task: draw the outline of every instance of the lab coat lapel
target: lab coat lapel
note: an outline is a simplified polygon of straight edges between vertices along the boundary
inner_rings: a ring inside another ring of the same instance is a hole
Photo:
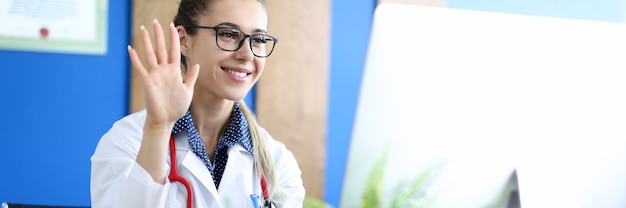
[[[188,141],[186,137],[182,139],[176,139],[176,143],[177,155],[185,156],[182,158],[177,158],[179,161],[182,160],[181,165],[179,169],[183,168],[188,170],[195,179],[195,180],[200,181],[201,184],[208,189],[213,199],[207,201],[214,201],[219,203],[217,191],[212,179],[211,174],[205,164],[199,158],[198,159],[190,148]],[[193,192],[196,193],[201,193],[199,192]]]
[[[236,179],[240,177],[245,173],[252,173],[254,161],[253,155],[244,148],[238,144],[231,147],[228,152],[229,156],[220,184],[220,189],[227,187]],[[252,174],[249,175],[252,176]]]

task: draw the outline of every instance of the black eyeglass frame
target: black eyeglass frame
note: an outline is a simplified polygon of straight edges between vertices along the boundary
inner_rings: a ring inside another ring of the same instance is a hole
[[[253,41],[249,41],[250,49],[254,56],[261,58],[266,58],[270,56],[274,50],[275,46],[278,41],[278,39],[270,35],[264,34],[247,34],[242,31],[241,31],[236,28],[228,26],[211,26],[189,25],[179,25],[187,28],[191,28],[210,29],[214,30],[216,34],[215,36],[216,38],[216,45],[221,49],[225,51],[232,52],[238,51],[242,47],[245,40],[252,37],[253,36],[257,35],[261,35],[266,36],[272,38],[273,42],[271,51],[269,51],[266,55],[262,56],[256,54],[253,49],[252,42]],[[225,28],[231,28],[237,30],[237,31],[242,33],[244,36],[240,41],[237,48],[233,50],[225,49],[221,47],[218,43],[219,30]]]

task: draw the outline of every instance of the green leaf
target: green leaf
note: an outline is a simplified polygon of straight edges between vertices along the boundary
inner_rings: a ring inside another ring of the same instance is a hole
[[[388,157],[390,146],[388,143],[382,156],[376,160],[369,174],[362,200],[361,207],[364,208],[381,208],[382,206],[381,194],[380,194],[383,182],[384,176],[384,172]]]
[[[331,206],[323,201],[322,201],[318,199],[306,196],[304,199],[303,206],[303,208],[332,208],[332,206]]]
[[[397,194],[392,203],[392,208],[416,207],[427,207],[421,205],[431,204],[431,202],[434,198],[430,197],[426,197],[426,192],[429,187],[442,170],[446,162],[440,162],[430,166],[423,171],[413,180],[409,183],[408,188],[403,183],[399,184]]]

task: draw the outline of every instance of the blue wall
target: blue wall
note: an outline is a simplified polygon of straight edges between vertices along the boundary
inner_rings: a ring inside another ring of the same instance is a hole
[[[334,0],[331,6],[332,10],[331,35],[330,82],[327,130],[327,151],[325,183],[325,201],[334,206],[338,206],[341,190],[353,123],[362,75],[373,13],[376,4],[376,0]]]
[[[106,55],[80,55],[28,52],[4,51],[0,50],[0,129],[2,133],[0,144],[0,201],[58,205],[90,205],[89,188],[90,158],[101,135],[118,119],[125,115],[128,111],[129,64],[126,47],[130,42],[130,0],[109,1],[108,18],[108,46]]]

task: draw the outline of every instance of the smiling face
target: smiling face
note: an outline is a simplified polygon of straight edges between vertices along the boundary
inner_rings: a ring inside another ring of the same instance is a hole
[[[200,65],[199,76],[195,86],[194,99],[203,99],[207,98],[237,100],[242,99],[261,76],[265,65],[265,59],[254,56],[250,47],[250,38],[245,39],[241,48],[233,52],[222,50],[216,45],[216,34],[218,39],[227,40],[229,34],[217,34],[216,30],[198,28],[193,35],[188,34],[182,26],[178,26],[181,40],[181,52],[186,58],[187,66]],[[222,27],[233,28],[247,34],[264,34],[267,29],[268,17],[264,5],[256,0],[223,0],[215,1],[209,5],[210,9],[199,15],[196,22],[199,26]]]

